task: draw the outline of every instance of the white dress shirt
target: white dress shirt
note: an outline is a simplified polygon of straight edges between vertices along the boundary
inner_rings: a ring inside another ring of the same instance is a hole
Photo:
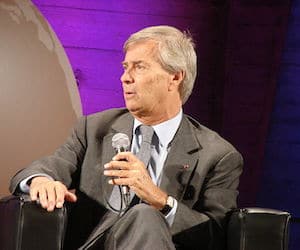
[[[177,115],[171,119],[156,125],[152,126],[154,130],[155,134],[153,140],[153,144],[151,150],[151,157],[150,162],[148,167],[148,171],[154,183],[158,186],[160,185],[162,177],[162,172],[164,164],[170,149],[170,143],[173,139],[179,127],[183,115],[182,108]],[[137,154],[142,140],[142,136],[139,132],[138,128],[142,123],[135,118],[133,129],[133,136],[131,148],[131,152]],[[177,202],[175,199],[175,203],[173,209],[165,216],[167,221],[170,226],[172,225],[174,220],[177,207]]]

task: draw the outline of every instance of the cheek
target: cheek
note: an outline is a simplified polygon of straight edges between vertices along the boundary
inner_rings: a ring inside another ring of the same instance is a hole
[[[161,99],[165,99],[166,95],[168,91],[168,79],[166,79],[166,77],[159,75],[155,76],[157,77],[149,77],[145,78],[137,79],[136,84],[137,82],[136,88],[137,92],[138,92],[141,99],[145,98],[145,99],[153,101],[153,100],[161,102]]]
[[[156,83],[155,79],[150,77],[141,77],[139,80],[137,77],[136,82],[136,89],[139,94],[139,96],[144,96],[146,97],[152,94],[153,92],[154,87]]]
[[[155,87],[154,85],[155,91],[157,94],[158,95],[166,96],[167,92],[168,94],[169,84],[169,79],[167,77],[163,76],[160,76],[160,75],[156,77],[155,82]]]

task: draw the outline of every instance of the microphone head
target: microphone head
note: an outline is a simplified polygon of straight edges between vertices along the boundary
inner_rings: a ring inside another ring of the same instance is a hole
[[[130,143],[129,138],[126,134],[122,133],[116,133],[112,138],[112,146],[116,151],[117,152],[123,152],[128,151]]]

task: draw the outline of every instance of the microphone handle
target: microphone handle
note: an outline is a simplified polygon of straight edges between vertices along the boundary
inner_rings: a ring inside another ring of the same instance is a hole
[[[121,185],[122,192],[124,195],[128,195],[129,193],[129,187],[125,185]]]
[[[123,194],[126,196],[130,195],[129,188],[127,185],[121,185],[121,189]],[[126,152],[128,151],[124,148],[117,148],[116,152],[118,153],[122,152]]]

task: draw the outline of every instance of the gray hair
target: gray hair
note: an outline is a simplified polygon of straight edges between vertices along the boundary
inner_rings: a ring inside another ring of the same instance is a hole
[[[191,36],[188,32],[182,32],[174,27],[168,26],[151,26],[143,29],[131,35],[128,39],[124,44],[123,48],[125,53],[132,44],[146,40],[153,40],[158,43],[158,58],[159,62],[164,69],[170,73],[174,73],[182,71],[184,72],[184,77],[181,85],[179,89],[181,99],[183,104],[187,101],[192,91],[196,76],[197,70],[197,58],[195,50],[195,46],[193,40]]]

